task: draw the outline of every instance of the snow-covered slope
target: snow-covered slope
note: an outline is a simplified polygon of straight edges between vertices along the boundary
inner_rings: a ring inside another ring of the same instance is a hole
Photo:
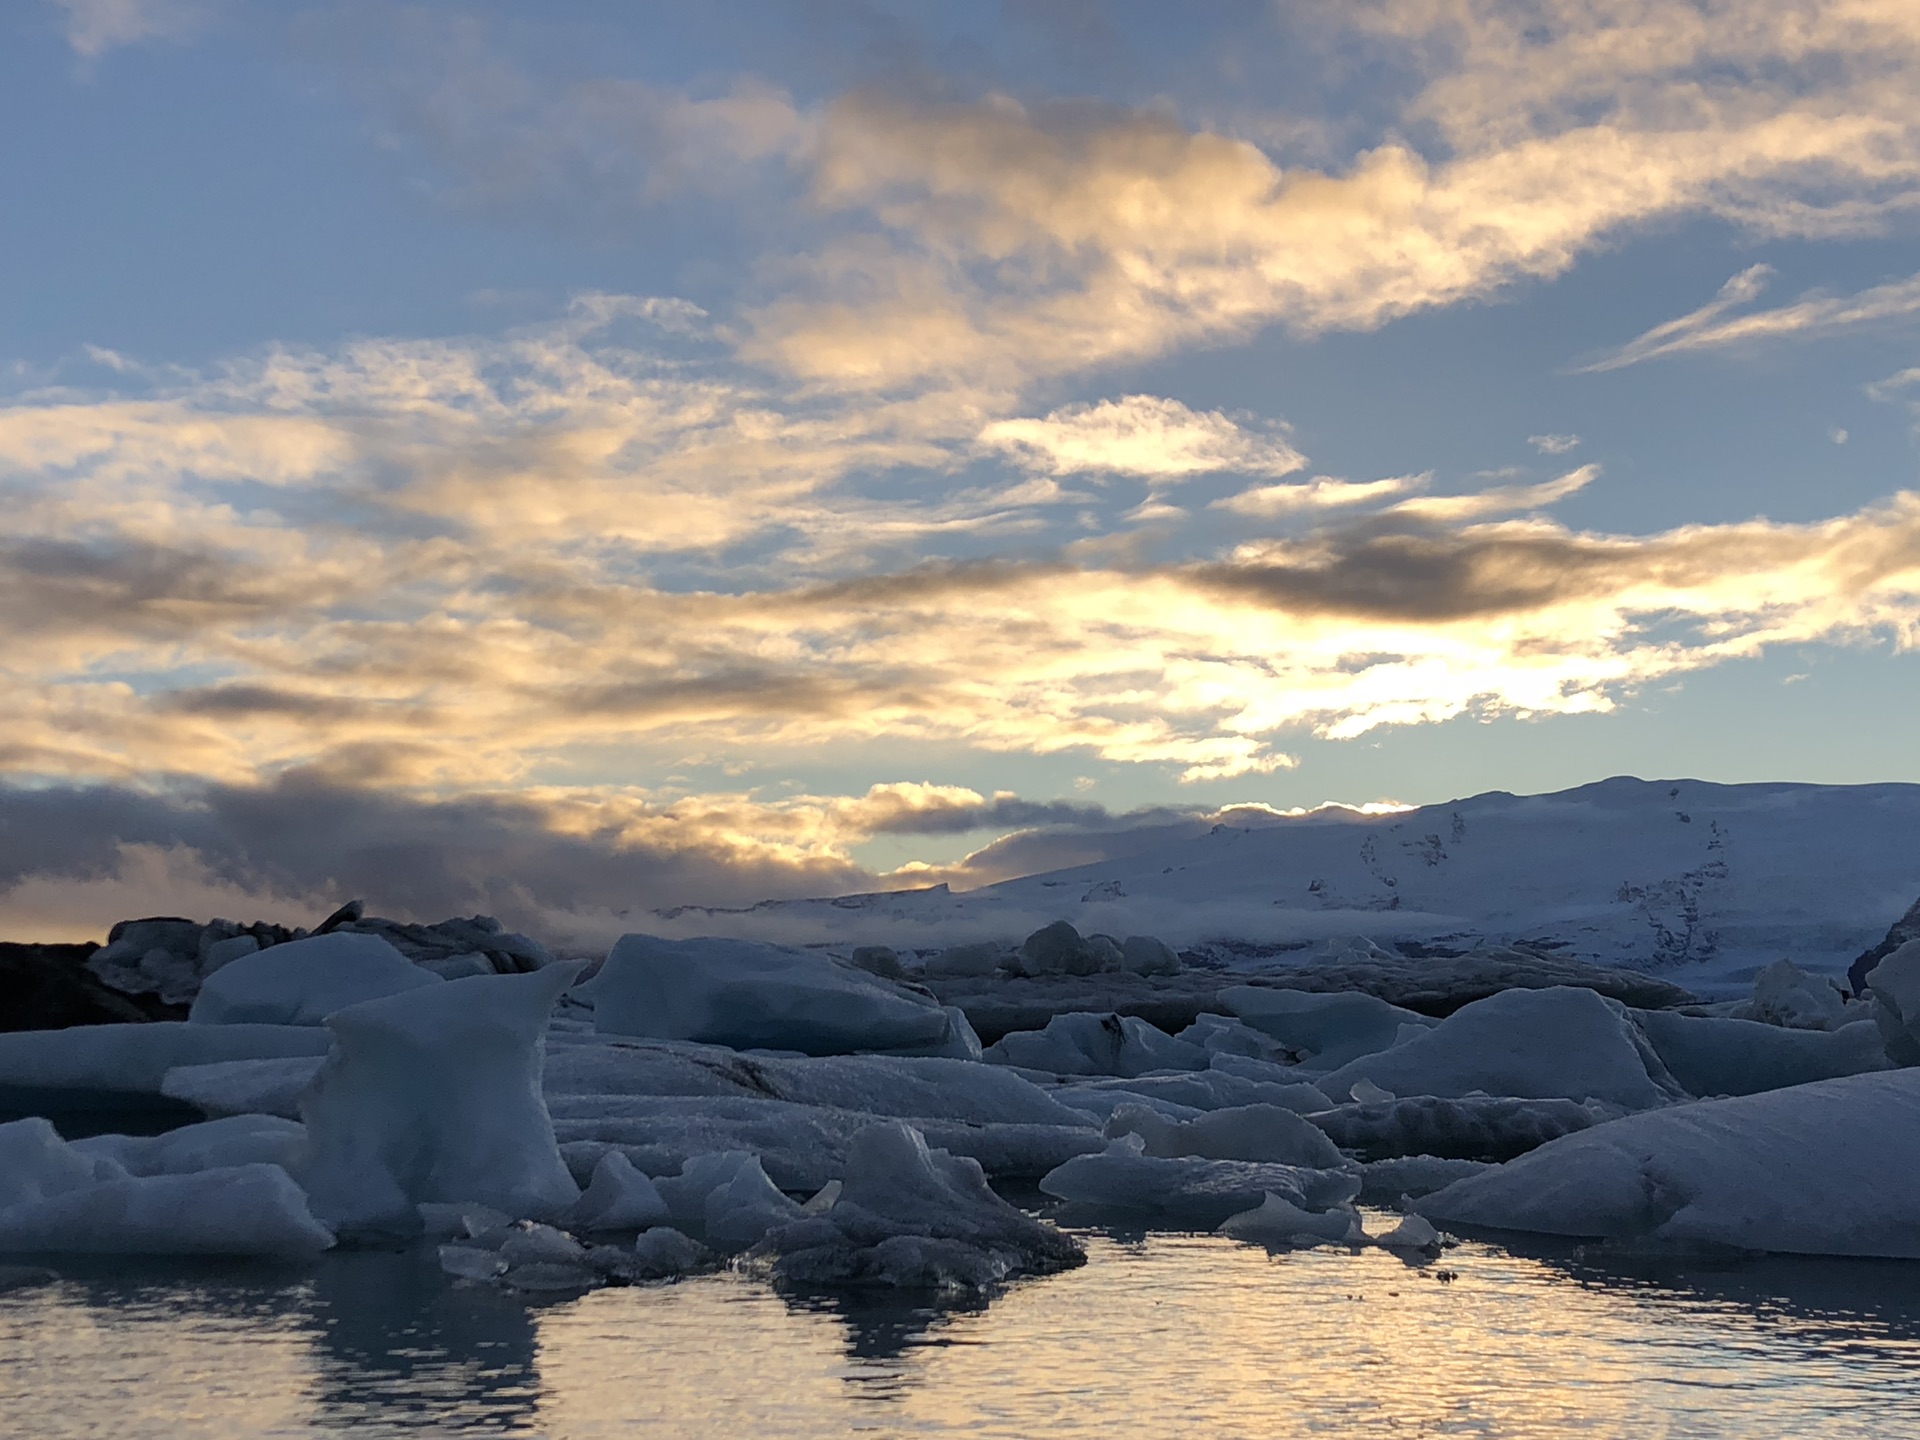
[[[1483,940],[1545,944],[1565,955],[1609,965],[1673,971],[1689,985],[1737,979],[1784,955],[1817,972],[1840,975],[1920,894],[1920,785],[1717,784],[1616,778],[1554,794],[1521,798],[1501,791],[1382,817],[1330,809],[1295,818],[1249,813],[1245,822],[1122,856],[959,894],[944,889],[766,904],[745,912],[681,911],[657,928],[674,933],[729,933],[801,943],[877,943],[926,948],[985,938],[1016,938],[1041,924],[1065,917],[1084,932],[1155,933],[1181,946],[1227,941],[1221,952],[1251,955],[1353,934],[1460,950]]]

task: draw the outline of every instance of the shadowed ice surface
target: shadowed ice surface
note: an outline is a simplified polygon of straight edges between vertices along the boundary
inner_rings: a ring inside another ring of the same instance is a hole
[[[1094,1233],[1087,1268],[957,1306],[838,1295],[783,1294],[735,1274],[537,1302],[446,1281],[428,1259],[412,1253],[344,1253],[303,1268],[63,1262],[57,1281],[0,1291],[0,1410],[11,1433],[48,1437],[475,1434],[555,1436],[1137,1435],[1920,1435],[1920,1263],[1773,1259],[1686,1265],[1562,1246],[1518,1249],[1470,1241],[1430,1266],[1409,1265],[1385,1252],[1328,1248],[1275,1255],[1213,1236]]]

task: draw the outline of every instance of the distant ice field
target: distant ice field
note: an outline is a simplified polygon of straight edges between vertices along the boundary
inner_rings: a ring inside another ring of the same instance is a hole
[[[1621,777],[1549,795],[1520,797],[1499,792],[1382,816],[1330,808],[1295,817],[1244,809],[1206,835],[1148,829],[1109,839],[1110,859],[960,893],[939,889],[765,904],[744,911],[682,910],[648,926],[660,933],[729,934],[793,944],[831,942],[937,947],[978,939],[1013,939],[1054,920],[1067,919],[1084,933],[1151,934],[1183,947],[1225,942],[1243,952],[1306,953],[1320,941],[1358,935],[1459,951],[1481,943],[1529,943],[1588,962],[1654,971],[1704,992],[1740,990],[1758,968],[1786,956],[1817,973],[1838,975],[1920,896],[1920,785],[1839,786],[1645,781]]]

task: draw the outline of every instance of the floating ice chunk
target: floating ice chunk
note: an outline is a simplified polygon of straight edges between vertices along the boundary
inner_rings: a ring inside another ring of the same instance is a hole
[[[269,1163],[201,1168],[191,1162],[205,1155],[210,1136],[155,1137],[155,1149],[135,1154],[139,1142],[118,1135],[75,1144],[63,1141],[45,1119],[30,1118],[0,1126],[0,1252],[57,1252],[256,1255],[306,1254],[330,1247],[334,1237],[309,1214],[305,1197],[282,1169]],[[193,1174],[130,1174],[121,1156],[152,1164],[172,1141],[174,1162],[193,1170]],[[235,1127],[223,1124],[220,1134],[231,1143]]]
[[[1488,1162],[1423,1155],[1410,1155],[1368,1162],[1362,1165],[1363,1182],[1360,1197],[1366,1203],[1400,1205],[1405,1199],[1433,1193],[1457,1181],[1493,1168]]]
[[[1396,1098],[1393,1093],[1363,1077],[1348,1087],[1348,1092],[1352,1100],[1359,1104],[1368,1105],[1390,1102]]]
[[[442,1270],[458,1278],[479,1281],[497,1280],[506,1272],[507,1264],[496,1250],[482,1246],[458,1242],[439,1245],[437,1253]]]
[[[491,1207],[472,1203],[458,1204],[424,1202],[416,1206],[425,1234],[431,1237],[452,1236],[464,1240],[504,1227],[511,1223],[511,1217]]]
[[[1920,1152],[1920,1072],[1911,1069],[1846,1077],[1729,1099],[1704,1101],[1636,1114],[1561,1138],[1509,1163],[1457,1183],[1414,1204],[1431,1220],[1580,1237],[1624,1238],[1794,1253],[1920,1258],[1920,1193],[1912,1182],[1913,1157]]]
[[[982,1043],[964,1012],[959,1006],[943,1006],[943,1012],[947,1018],[947,1028],[941,1039],[931,1044],[887,1048],[878,1053],[895,1056],[923,1058],[943,1058],[967,1061],[980,1061],[983,1056]]]
[[[1136,1077],[1157,1070],[1198,1070],[1206,1068],[1210,1057],[1204,1048],[1172,1037],[1137,1017],[1077,1012],[1055,1016],[1042,1030],[1013,1032],[986,1049],[984,1057],[989,1062],[1062,1075]]]
[[[1273,1162],[1315,1169],[1339,1167],[1347,1163],[1335,1144],[1311,1123],[1289,1109],[1271,1105],[1253,1105],[1206,1112],[1189,1121],[1171,1120],[1144,1106],[1129,1106],[1115,1111],[1104,1130],[1109,1139],[1128,1133],[1142,1137],[1145,1155],[1172,1158],[1186,1157]]]
[[[1367,1238],[1360,1218],[1351,1205],[1339,1205],[1321,1212],[1303,1209],[1282,1196],[1270,1192],[1265,1194],[1259,1206],[1231,1216],[1218,1226],[1218,1232],[1246,1242],[1277,1246],[1333,1243],[1357,1245],[1365,1243]]]
[[[1122,942],[1122,969],[1141,975],[1177,975],[1183,966],[1179,956],[1170,946],[1155,937],[1142,935],[1131,935]]]
[[[1374,1238],[1374,1243],[1384,1248],[1403,1251],[1419,1251],[1436,1253],[1443,1247],[1443,1236],[1425,1218],[1417,1214],[1407,1214],[1392,1230]]]
[[[326,1015],[346,1006],[440,983],[439,977],[413,964],[386,940],[374,935],[337,932],[286,942],[232,960],[203,981],[188,1016],[194,1024],[263,1024],[318,1025]]]
[[[0,1125],[0,1211],[108,1180],[122,1178],[126,1172],[113,1158],[73,1149],[45,1118],[32,1117]]]
[[[545,1072],[546,1093],[552,1098],[630,1095],[746,1097],[775,1099],[884,1116],[937,1118],[983,1123],[1079,1125],[1084,1119],[1052,1098],[1049,1092],[1008,1069],[945,1058],[868,1055],[809,1057],[745,1056],[723,1048],[666,1042],[595,1039],[591,1044],[569,1044],[549,1054]]]
[[[992,942],[977,942],[950,947],[927,959],[921,967],[922,973],[929,978],[976,978],[992,975],[1007,961],[1012,959],[1012,952],[1002,945]]]
[[[801,1207],[772,1184],[754,1154],[736,1151],[702,1155],[689,1160],[678,1175],[657,1180],[657,1189],[678,1228],[702,1236],[710,1247],[726,1251],[745,1250],[769,1231],[802,1217]]]
[[[827,1209],[767,1235],[753,1252],[779,1279],[802,1285],[853,1285],[927,1289],[983,1290],[1018,1275],[1050,1273],[1082,1264],[1085,1255],[1077,1243],[1051,1226],[1026,1215],[991,1191],[977,1162],[929,1146],[919,1132],[901,1120],[872,1123],[852,1139],[840,1192]]]
[[[1175,1036],[1177,1040],[1200,1047],[1213,1056],[1229,1055],[1250,1058],[1277,1064],[1290,1064],[1298,1059],[1297,1053],[1265,1033],[1236,1019],[1210,1014],[1200,1014],[1194,1022]]]
[[[1204,1071],[1179,1074],[1153,1074],[1124,1079],[1094,1079],[1063,1086],[1054,1092],[1063,1104],[1092,1109],[1104,1093],[1157,1106],[1172,1105],[1196,1112],[1254,1104],[1275,1104],[1302,1114],[1326,1108],[1330,1102],[1316,1087],[1298,1083],[1281,1084],[1249,1079],[1217,1064]],[[1111,1104],[1101,1114],[1111,1113]]]
[[[942,1008],[928,996],[811,952],[740,940],[705,938],[675,941],[635,933],[619,940],[596,976],[579,991],[594,1006],[596,1027],[601,1033],[696,1041],[743,1049],[764,1048],[818,1055],[942,1045],[949,1039],[950,1022]]]
[[[152,1096],[160,1094],[165,1074],[179,1067],[252,1058],[325,1055],[330,1039],[324,1031],[304,1026],[254,1025],[203,1026],[179,1021],[78,1026],[59,1030],[0,1033],[0,1084],[16,1090],[83,1091]]]
[[[1808,1030],[1833,1030],[1855,1018],[1866,1018],[1864,1014],[1849,1016],[1848,997],[1835,981],[1802,970],[1785,957],[1756,972],[1751,1000],[1735,1016],[1776,1026]]]
[[[1905,1066],[1920,1065],[1920,940],[1912,940],[1903,944],[1884,957],[1865,979],[1874,1001],[1874,1017],[1881,1031],[1886,1051],[1894,1063]]]
[[[176,1175],[106,1179],[0,1208],[0,1253],[64,1252],[169,1255],[292,1256],[317,1253],[332,1246],[334,1235],[310,1213],[305,1195],[282,1168],[268,1164],[252,1164]]]
[[[1617,1116],[1619,1111],[1562,1099],[1541,1100],[1483,1096],[1451,1098],[1424,1095],[1335,1107],[1311,1116],[1311,1122],[1337,1145],[1368,1161],[1408,1155],[1421,1155],[1485,1161],[1506,1161],[1560,1136]]]
[[[551,1216],[573,1204],[580,1195],[559,1152],[540,1088],[547,1012],[581,967],[569,962],[527,974],[485,976],[445,982],[335,1011],[326,1020],[335,1046],[300,1104],[311,1144],[298,1169],[319,1214],[345,1229],[414,1229],[419,1202],[482,1202],[519,1217]]]
[[[1465,1006],[1434,1028],[1379,1053],[1364,1056],[1328,1074],[1318,1083],[1331,1096],[1347,1096],[1355,1082],[1365,1079],[1397,1095],[1463,1096],[1471,1092],[1531,1098],[1597,1099],[1629,1109],[1645,1109],[1684,1095],[1622,1005],[1581,987],[1552,988],[1508,991]]]
[[[1269,1191],[1304,1209],[1321,1210],[1350,1202],[1361,1188],[1358,1169],[1311,1169],[1271,1163],[1145,1156],[1141,1137],[1127,1134],[1112,1142],[1104,1152],[1073,1158],[1040,1180],[1040,1189],[1051,1196],[1096,1211],[1121,1211],[1181,1226],[1213,1229],[1230,1216],[1259,1205]]]
[[[631,1265],[631,1277],[637,1280],[662,1280],[714,1267],[719,1261],[712,1251],[673,1227],[662,1225],[648,1229],[636,1238]]]
[[[324,1062],[324,1054],[225,1061],[179,1066],[166,1071],[159,1088],[162,1095],[196,1106],[211,1118],[256,1114],[298,1119],[299,1099]]]
[[[1020,973],[1029,977],[1047,975],[1088,975],[1119,968],[1121,954],[1110,940],[1106,946],[1096,946],[1083,937],[1072,924],[1062,919],[1045,926],[1026,937],[1016,955]]]
[[[1218,998],[1244,1022],[1289,1047],[1311,1057],[1309,1063],[1320,1069],[1334,1069],[1358,1057],[1387,1049],[1396,1044],[1405,1025],[1423,1029],[1436,1025],[1433,1019],[1357,991],[1328,993],[1235,985],[1221,990]]]
[[[666,1205],[652,1181],[616,1150],[602,1155],[582,1196],[563,1216],[570,1227],[584,1231],[642,1229],[664,1223],[670,1216]]]
[[[179,1174],[258,1163],[292,1166],[306,1140],[304,1127],[297,1122],[266,1115],[240,1115],[182,1127],[154,1136],[100,1135],[70,1142],[73,1152],[90,1158],[109,1160],[132,1176]]]
[[[1743,1019],[1693,1016],[1664,1011],[1633,1011],[1635,1021],[1677,1083],[1695,1096],[1740,1095],[1886,1068],[1891,1064],[1879,1028],[1865,1017],[1830,1030],[1795,1028]]]

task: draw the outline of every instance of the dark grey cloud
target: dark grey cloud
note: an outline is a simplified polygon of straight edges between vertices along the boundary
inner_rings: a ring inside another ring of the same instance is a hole
[[[214,880],[262,895],[304,894],[337,899],[364,897],[377,914],[429,920],[473,912],[492,913],[513,924],[551,932],[557,916],[627,911],[641,918],[648,909],[693,903],[728,905],[873,887],[873,875],[845,862],[794,863],[739,851],[691,827],[683,843],[632,844],[612,828],[578,835],[557,830],[551,814],[532,802],[494,796],[433,800],[344,785],[320,775],[294,773],[261,787],[208,786],[162,795],[113,786],[0,788],[0,891],[31,877],[111,881],[120,867],[122,846],[143,845],[190,850]],[[101,914],[100,931],[121,915]]]
[[[179,638],[201,633],[209,628],[254,622],[286,612],[306,593],[262,570],[208,550],[116,538],[96,543],[47,539],[0,541],[0,618],[13,634],[48,635],[105,630],[146,638]]]

